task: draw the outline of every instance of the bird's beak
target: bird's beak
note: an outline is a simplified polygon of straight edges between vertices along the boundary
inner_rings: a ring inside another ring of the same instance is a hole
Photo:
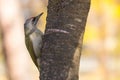
[[[35,17],[34,20],[35,20],[34,22],[35,26],[37,24],[39,19],[43,14],[43,11],[42,13]]]

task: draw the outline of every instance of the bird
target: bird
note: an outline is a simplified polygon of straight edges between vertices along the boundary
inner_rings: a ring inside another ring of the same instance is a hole
[[[32,17],[26,20],[24,24],[24,29],[25,39],[25,43],[28,51],[32,59],[32,60],[38,69],[39,71],[40,65],[40,57],[42,44],[42,40],[43,32],[41,31],[37,28],[37,24],[39,20],[39,19],[43,14],[43,12],[38,15],[39,16]]]

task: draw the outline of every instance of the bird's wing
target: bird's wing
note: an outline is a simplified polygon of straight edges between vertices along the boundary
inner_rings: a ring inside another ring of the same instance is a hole
[[[25,42],[30,55],[34,63],[37,67],[38,69],[37,58],[34,51],[33,46],[33,44],[30,38],[26,38]]]

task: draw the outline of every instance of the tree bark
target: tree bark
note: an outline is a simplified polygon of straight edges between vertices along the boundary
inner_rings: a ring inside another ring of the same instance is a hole
[[[81,51],[83,38],[84,31],[87,18],[90,6],[90,0],[49,0],[48,5],[48,11],[47,22],[46,27],[45,34],[43,37],[43,44],[41,56],[41,63],[40,61],[41,67],[40,76],[40,80],[78,80],[79,78],[79,64]]]

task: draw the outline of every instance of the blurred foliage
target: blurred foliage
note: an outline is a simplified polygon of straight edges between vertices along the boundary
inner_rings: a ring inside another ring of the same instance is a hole
[[[92,0],[91,9],[89,13],[88,20],[86,26],[86,28],[84,38],[83,48],[81,60],[80,73],[80,80],[116,80],[120,80],[120,58],[119,60],[120,56],[120,30],[120,1],[118,0]]]

